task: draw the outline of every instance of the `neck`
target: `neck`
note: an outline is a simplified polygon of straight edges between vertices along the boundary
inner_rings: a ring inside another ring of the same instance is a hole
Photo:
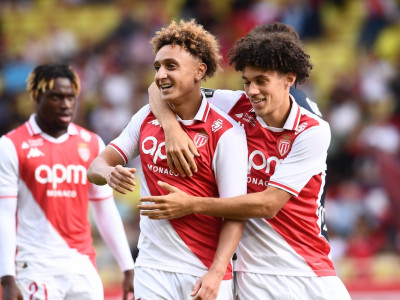
[[[262,117],[263,121],[269,126],[277,128],[283,128],[284,125],[290,113],[292,105],[292,101],[288,93],[285,97],[285,99],[289,99],[284,101],[283,101],[279,108],[272,112],[272,113]]]
[[[39,115],[36,115],[35,119],[37,124],[42,131],[47,134],[55,138],[57,138],[66,133],[67,132],[67,128],[57,128],[48,124],[44,121],[37,116]]]
[[[169,103],[170,106],[173,111],[183,120],[193,120],[197,113],[201,105],[202,99],[200,88],[196,94],[197,95],[190,96],[189,95],[190,99],[187,98],[179,103]]]

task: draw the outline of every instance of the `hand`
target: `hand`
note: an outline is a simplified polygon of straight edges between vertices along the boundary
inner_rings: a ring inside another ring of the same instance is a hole
[[[134,181],[135,177],[134,174],[137,170],[135,168],[131,168],[120,166],[122,165],[118,165],[114,167],[110,167],[109,172],[105,177],[108,185],[115,190],[120,193],[125,194],[129,191],[134,191],[134,186],[136,186],[136,182]]]
[[[192,197],[173,186],[163,182],[159,181],[158,185],[169,192],[169,194],[161,196],[151,196],[143,197],[139,200],[142,202],[155,202],[155,204],[142,204],[137,206],[138,209],[141,210],[141,215],[147,216],[151,219],[159,220],[164,219],[173,219],[181,217],[195,212],[192,210],[194,209],[192,201],[190,200]]]
[[[198,170],[193,156],[200,156],[195,145],[190,137],[181,129],[178,130],[164,130],[165,134],[165,144],[167,159],[168,164],[171,171],[175,173],[175,167],[180,175],[184,177],[187,175],[191,177],[193,175],[192,170],[194,173]]]
[[[23,298],[22,294],[16,284],[14,276],[5,276],[1,278],[2,294],[2,300],[23,300]]]
[[[217,298],[222,278],[222,277],[217,275],[215,272],[209,271],[197,281],[192,291],[191,295],[193,298],[193,300],[213,300]]]
[[[134,299],[134,287],[133,283],[134,279],[134,270],[132,269],[130,270],[128,270],[124,271],[124,278],[122,283],[123,291],[123,300],[128,300],[128,297],[131,293],[133,298],[130,299]]]

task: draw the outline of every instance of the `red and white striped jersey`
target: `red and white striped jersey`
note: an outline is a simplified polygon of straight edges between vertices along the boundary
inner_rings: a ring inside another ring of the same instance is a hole
[[[17,247],[16,260],[17,268],[23,268],[26,275],[31,267],[35,274],[51,274],[67,272],[83,272],[90,261],[95,265],[95,251],[92,245],[91,229],[88,217],[88,209],[89,201],[102,201],[113,197],[111,188],[107,186],[99,186],[90,184],[87,179],[86,171],[92,161],[104,147],[102,140],[96,135],[74,124],[69,125],[68,132],[58,138],[54,138],[41,131],[33,114],[28,121],[19,127],[3,136],[0,140],[0,145],[2,152],[0,159],[0,199],[13,198],[17,199]]]
[[[235,270],[266,274],[297,276],[319,276],[336,275],[334,266],[330,256],[330,246],[327,240],[323,201],[321,199],[325,183],[327,150],[329,146],[331,134],[328,123],[298,105],[291,95],[292,105],[290,113],[283,128],[277,128],[269,127],[260,117],[256,116],[246,95],[243,91],[234,91],[217,90],[208,92],[208,100],[216,106],[225,111],[241,125],[245,128],[248,145],[248,172],[247,182],[248,193],[260,192],[271,186],[282,189],[293,195],[290,199],[273,219],[256,218],[248,220],[237,252],[238,261],[235,265]]]
[[[138,149],[141,159],[143,176],[141,178],[141,195],[163,195],[167,192],[156,185],[159,180],[172,184],[189,194],[199,196],[228,197],[246,194],[247,147],[244,130],[227,115],[209,104],[203,97],[200,108],[194,119],[189,121],[179,120],[184,131],[196,142],[200,156],[195,158],[199,171],[191,177],[183,177],[170,171],[168,167],[165,151],[165,136],[160,124],[151,112],[148,105],[144,107],[135,115],[119,137],[109,144],[122,156],[125,162],[133,158]],[[140,227],[141,231],[138,246],[140,251],[135,265],[157,269],[165,271],[190,274],[196,276],[203,276],[212,264],[218,243],[219,235],[222,222],[222,218],[208,216],[196,214],[192,214],[181,218],[170,220],[151,220],[141,215]],[[224,279],[232,279],[231,265],[229,265]]]

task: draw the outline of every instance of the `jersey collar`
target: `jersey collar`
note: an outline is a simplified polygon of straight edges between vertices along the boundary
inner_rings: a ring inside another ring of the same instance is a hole
[[[206,97],[203,91],[201,93],[202,95],[202,99],[200,107],[193,120],[183,120],[178,116],[177,115],[177,119],[181,122],[186,125],[192,124],[195,120],[196,121],[206,122],[207,119],[211,108],[209,103],[206,99]]]
[[[275,132],[280,132],[284,130],[294,130],[298,127],[300,120],[301,114],[301,110],[299,105],[297,104],[292,95],[289,94],[290,99],[292,104],[290,112],[288,118],[287,118],[285,123],[282,128],[278,128],[270,126],[267,125],[261,117],[257,116],[257,119],[261,126]]]
[[[28,131],[31,136],[36,135],[42,134],[46,134],[46,133],[42,131],[42,130],[39,126],[36,121],[36,115],[35,113],[31,115],[27,123],[27,125]],[[71,135],[75,135],[79,134],[78,130],[74,124],[70,123],[67,129],[67,134]]]

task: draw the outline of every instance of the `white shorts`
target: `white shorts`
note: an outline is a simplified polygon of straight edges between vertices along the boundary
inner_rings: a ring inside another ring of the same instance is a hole
[[[190,300],[194,298],[190,295],[199,277],[181,273],[176,273],[163,271],[150,268],[140,267],[135,267],[134,287],[135,299],[146,300],[157,300],[161,299],[168,300]],[[217,300],[234,300],[233,285],[233,280],[222,280],[218,295]]]
[[[104,300],[104,294],[102,282],[95,268],[93,266],[84,274],[68,274],[44,276],[40,275],[36,276],[29,275],[17,276],[16,280],[24,299],[47,300]]]
[[[351,300],[349,293],[340,279],[336,276],[311,277],[301,276],[291,276],[271,275],[243,272],[236,272],[238,300],[260,299],[265,300],[302,300],[306,299],[319,300]]]

